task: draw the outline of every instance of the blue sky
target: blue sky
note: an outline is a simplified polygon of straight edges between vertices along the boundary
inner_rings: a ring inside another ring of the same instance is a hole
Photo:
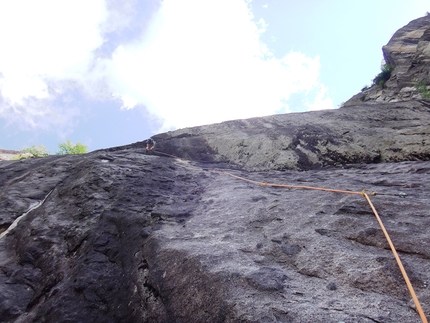
[[[301,1],[291,0],[163,0],[13,0],[0,3],[0,148],[18,150],[35,145],[45,145],[52,154],[58,151],[58,144],[67,140],[86,144],[90,151],[144,140],[153,134],[175,129],[236,119],[284,113],[336,108],[366,85],[378,74],[383,57],[381,49],[397,30],[412,20],[424,16],[430,8],[427,0],[305,0]]]

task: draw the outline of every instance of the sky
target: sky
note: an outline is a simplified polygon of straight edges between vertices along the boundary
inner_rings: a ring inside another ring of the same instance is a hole
[[[0,148],[15,150],[42,144],[53,154],[58,151],[58,144],[68,140],[85,144],[89,151],[134,143],[161,132],[236,119],[337,108],[366,85],[379,73],[383,58],[381,49],[398,29],[415,19],[424,16],[430,9],[428,0],[187,0],[0,0]]]

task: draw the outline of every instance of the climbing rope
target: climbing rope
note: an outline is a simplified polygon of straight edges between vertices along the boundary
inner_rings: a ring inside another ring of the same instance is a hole
[[[414,302],[417,311],[423,323],[428,323],[427,319],[423,311],[409,278],[387,231],[381,219],[369,197],[370,196],[375,196],[378,194],[373,191],[370,195],[364,190],[360,192],[325,188],[315,187],[310,186],[292,185],[270,183],[257,181],[238,176],[226,171],[208,170],[209,172],[228,176],[254,184],[262,186],[295,189],[317,190],[322,191],[337,193],[361,195],[366,199],[372,210],[382,230],[394,256]],[[190,165],[184,165],[178,162],[174,162],[174,164],[180,167],[195,171],[203,171],[203,168],[188,166]],[[153,150],[154,152],[178,159],[183,162],[187,162],[189,161],[176,156]]]
[[[375,215],[384,234],[389,244],[393,254],[400,269],[407,286],[415,304],[417,310],[423,323],[428,323],[428,322],[419,302],[412,285],[402,263],[388,233],[385,228],[381,219],[378,214],[369,197],[364,190],[363,195],[366,199]]]
[[[361,195],[363,194],[363,192],[343,190],[315,187],[311,186],[293,185],[280,184],[263,182],[251,180],[225,171],[212,170],[208,170],[209,172],[214,173],[230,176],[234,178],[238,179],[254,184],[262,186],[272,187],[276,187],[294,189],[300,189],[315,190],[331,192],[338,193]],[[203,168],[194,167],[190,166],[186,166],[178,162],[174,162],[174,164],[180,167],[195,171],[202,171]],[[178,159],[184,162],[188,162],[187,160],[180,158],[176,156],[157,151],[154,152]],[[374,196],[377,194],[374,192],[368,196]]]

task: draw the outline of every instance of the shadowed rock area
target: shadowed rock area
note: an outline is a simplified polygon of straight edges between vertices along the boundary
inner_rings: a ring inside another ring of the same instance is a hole
[[[415,322],[418,316],[411,307],[410,297],[396,264],[375,218],[363,197],[356,195],[264,187],[213,172],[200,163],[187,163],[202,169],[190,170],[175,164],[175,159],[143,154],[136,148],[97,152],[82,156],[61,156],[1,163],[1,225],[4,230],[25,213],[16,227],[0,238],[0,310],[2,322],[340,322]],[[372,198],[390,233],[425,309],[429,312],[430,293],[428,287],[430,268],[428,182],[430,162],[402,162],[305,171],[271,171],[263,172],[231,171],[236,175],[256,180],[361,191],[364,187],[382,194]],[[26,210],[47,198],[42,204],[27,214]]]
[[[223,322],[228,323],[239,322],[419,322],[419,318],[403,278],[374,214],[363,196],[320,191],[265,186],[238,179],[234,175],[262,183],[276,183],[378,193],[371,198],[397,249],[426,315],[430,317],[430,222],[428,193],[430,189],[429,104],[427,100],[413,99],[403,102],[364,102],[337,110],[272,116],[184,129],[155,136],[157,153],[145,154],[145,142],[102,150],[83,155],[68,155],[0,162],[0,322]],[[179,156],[183,159],[169,157],[163,154]]]

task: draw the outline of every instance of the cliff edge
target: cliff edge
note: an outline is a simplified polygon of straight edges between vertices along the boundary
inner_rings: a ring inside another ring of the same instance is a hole
[[[347,106],[365,103],[403,102],[415,99],[423,99],[423,92],[427,94],[430,87],[430,14],[412,21],[408,24],[397,31],[382,49],[383,55],[388,73],[385,80],[380,84],[373,84],[371,87],[362,89],[362,91],[354,96],[343,105]],[[416,87],[421,84],[421,88]]]

